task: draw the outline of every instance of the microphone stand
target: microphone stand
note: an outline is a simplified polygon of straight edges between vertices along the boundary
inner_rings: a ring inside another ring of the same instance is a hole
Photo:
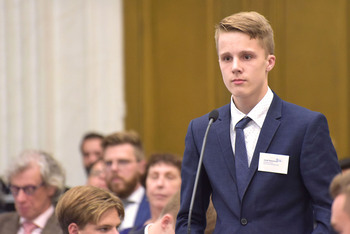
[[[210,117],[209,123],[206,130],[202,145],[201,152],[198,164],[196,176],[192,194],[189,210],[188,221],[188,225],[187,234],[190,234],[191,232],[191,223],[192,213],[195,197],[198,185],[199,176],[200,176],[201,167],[203,159],[204,152],[207,139],[207,136],[212,123],[217,119],[211,118]]]

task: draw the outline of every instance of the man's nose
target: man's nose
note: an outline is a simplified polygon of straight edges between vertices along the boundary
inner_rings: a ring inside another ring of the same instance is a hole
[[[232,72],[235,73],[241,73],[242,71],[241,63],[240,63],[239,59],[235,58],[233,58],[232,65]]]
[[[15,196],[15,200],[17,200],[19,202],[25,201],[27,197],[28,196],[24,193],[23,189],[21,189],[17,192],[19,193]]]

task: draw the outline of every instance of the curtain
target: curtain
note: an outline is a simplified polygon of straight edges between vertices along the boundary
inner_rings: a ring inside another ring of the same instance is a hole
[[[79,147],[82,136],[88,131],[96,131],[106,135],[124,128],[125,105],[124,100],[123,63],[122,0],[0,0],[0,176],[4,175],[12,157],[16,157],[23,149],[40,149],[50,153],[61,162],[66,171],[68,186],[85,184],[85,177]]]

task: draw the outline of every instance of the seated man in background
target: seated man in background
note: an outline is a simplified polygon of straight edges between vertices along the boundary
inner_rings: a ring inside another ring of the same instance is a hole
[[[114,133],[106,137],[103,142],[103,157],[106,167],[106,179],[108,187],[114,194],[121,198],[124,205],[125,213],[125,217],[120,227],[120,231],[131,227],[143,225],[150,217],[150,211],[149,204],[147,200],[144,187],[142,186],[141,179],[144,176],[146,163],[142,143],[138,134],[133,131],[123,131]]]
[[[333,180],[330,186],[330,192],[334,200],[332,206],[331,223],[334,229],[337,233],[346,234],[350,234],[350,170],[341,174],[338,174]]]
[[[88,173],[87,185],[89,185],[97,187],[108,190],[108,187],[106,182],[105,165],[104,161],[102,159],[98,159],[95,163],[92,164],[90,169]]]
[[[0,233],[8,234],[15,233],[28,233],[57,234],[62,233],[57,220],[54,214],[54,205],[58,197],[65,190],[65,175],[59,163],[51,156],[45,152],[34,150],[28,150],[19,155],[10,166],[6,177],[11,192],[14,198],[16,212],[8,212],[0,215]]]
[[[93,132],[89,132],[84,135],[82,140],[81,142],[80,149],[82,156],[83,163],[86,173],[89,174],[89,171],[93,163],[97,161],[98,159],[102,158],[102,145],[101,145],[104,138],[101,134]]]
[[[103,189],[92,186],[77,186],[69,190],[60,198],[56,208],[56,215],[59,221],[61,227],[64,234],[97,234],[102,233],[115,234],[119,233],[117,229],[121,222],[124,216],[124,209],[121,200],[110,192]]]

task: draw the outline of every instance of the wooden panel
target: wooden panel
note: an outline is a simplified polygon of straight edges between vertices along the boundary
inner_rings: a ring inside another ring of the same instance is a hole
[[[190,0],[167,1],[157,0],[124,0],[125,14],[125,41],[127,112],[126,127],[141,132],[148,153],[156,151],[168,151],[182,154],[184,147],[184,139],[189,121],[229,102],[230,95],[223,84],[218,65],[214,37],[214,25],[222,18],[236,12],[256,10],[266,16],[274,29],[277,61],[276,66],[269,76],[269,83],[273,90],[283,99],[325,114],[329,121],[331,133],[340,157],[350,156],[349,143],[350,127],[348,123],[350,106],[349,102],[348,81],[349,47],[347,37],[349,30],[349,3],[345,0],[326,1],[314,0],[307,1],[301,0],[292,1],[268,0]]]

